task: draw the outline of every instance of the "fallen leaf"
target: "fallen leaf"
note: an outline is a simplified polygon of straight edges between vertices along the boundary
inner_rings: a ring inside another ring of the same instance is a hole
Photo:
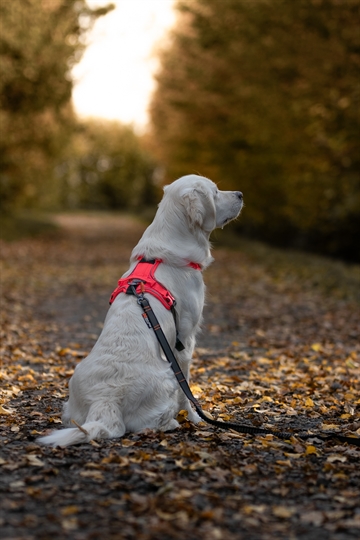
[[[5,415],[11,415],[15,413],[16,412],[15,409],[9,408],[4,408],[3,405],[0,404],[0,414]]]
[[[320,454],[318,449],[314,446],[313,445],[309,445],[306,447],[305,454],[308,455],[318,455]]]
[[[304,523],[309,523],[313,525],[318,527],[322,525],[324,521],[324,516],[323,512],[317,511],[311,511],[304,514],[300,515],[300,520]]]
[[[61,513],[64,517],[65,516],[76,514],[78,513],[80,509],[79,508],[77,505],[71,505],[69,506],[64,507],[61,509]]]
[[[64,519],[61,521],[61,525],[64,530],[67,531],[73,531],[78,529],[78,521],[76,517],[72,517],[70,518]]]
[[[82,471],[80,472],[80,476],[84,477],[95,478],[93,479],[103,480],[104,478],[103,474],[101,471],[95,470],[92,470],[88,471]]]
[[[26,459],[29,465],[38,467],[42,467],[46,464],[40,460],[37,456],[32,454],[28,454],[27,456],[26,454]]]
[[[292,507],[283,506],[279,505],[281,506],[274,506],[272,509],[272,513],[274,516],[286,519],[291,517],[296,511],[296,509]]]
[[[347,457],[343,455],[336,454],[332,454],[328,456],[326,460],[327,462],[332,463],[338,461],[343,463],[347,461]]]

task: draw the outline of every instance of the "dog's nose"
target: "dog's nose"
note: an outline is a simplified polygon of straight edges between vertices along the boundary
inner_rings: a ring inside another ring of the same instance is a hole
[[[237,192],[236,193],[236,194],[241,201],[243,198],[243,193],[239,191]]]

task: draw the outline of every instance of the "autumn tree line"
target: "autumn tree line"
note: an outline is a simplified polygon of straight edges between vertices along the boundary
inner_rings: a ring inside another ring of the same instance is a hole
[[[24,207],[137,209],[155,203],[160,195],[158,185],[192,172],[208,176],[218,183],[221,189],[239,189],[244,192],[246,208],[236,226],[239,233],[280,245],[307,249],[353,261],[360,261],[360,148],[360,0],[179,0],[176,5],[177,21],[161,51],[156,90],[150,105],[150,126],[146,136],[138,137],[130,127],[108,122],[78,121],[71,107],[71,67],[81,58],[87,33],[97,18],[106,15],[112,5],[92,11],[83,0],[13,0],[0,3],[0,86],[1,90],[0,113],[1,130],[0,189],[2,211],[8,213]]]
[[[90,9],[85,0],[12,0],[0,2],[0,182],[1,211],[9,213],[21,208],[42,208],[46,209],[71,208],[136,208],[147,201],[154,203],[154,191],[152,183],[155,160],[143,147],[131,128],[114,122],[81,121],[75,116],[71,103],[71,97],[73,84],[71,69],[80,59],[84,51],[87,35],[97,18],[106,15],[114,6],[110,4],[100,9]]]

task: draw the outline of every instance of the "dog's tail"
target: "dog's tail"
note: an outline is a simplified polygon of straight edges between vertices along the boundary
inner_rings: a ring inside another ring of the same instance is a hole
[[[110,407],[107,403],[106,409],[113,414],[101,420],[103,421],[95,420],[89,421],[90,412],[85,423],[81,426],[74,421],[72,421],[76,427],[59,430],[55,430],[48,435],[37,439],[38,443],[55,447],[57,446],[64,447],[76,444],[85,443],[95,439],[110,438],[115,438],[123,436],[125,432],[125,426],[120,415],[119,411],[115,412],[114,407]]]
[[[90,440],[104,438],[109,438],[109,432],[101,422],[97,421],[92,421],[76,427],[53,431],[48,435],[37,439],[38,443],[55,447],[58,446],[64,447],[76,444],[89,442]]]

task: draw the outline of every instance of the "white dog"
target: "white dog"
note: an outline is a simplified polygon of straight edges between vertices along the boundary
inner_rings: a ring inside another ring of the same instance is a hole
[[[197,423],[200,419],[181,390],[170,366],[161,350],[153,330],[144,323],[141,309],[134,296],[119,293],[108,312],[102,332],[90,355],[77,366],[69,384],[70,396],[64,407],[63,422],[72,427],[56,431],[39,439],[40,443],[63,447],[96,439],[121,437],[126,432],[138,432],[146,428],[166,431],[179,427],[176,417],[180,409],[186,409],[190,420]],[[202,176],[188,175],[177,180],[164,188],[164,195],[153,222],[146,230],[131,255],[129,271],[122,277],[130,275],[141,259],[147,260],[160,259],[161,263],[156,270],[156,279],[176,298],[177,326],[178,336],[185,348],[181,352],[173,351],[188,381],[190,364],[195,344],[195,337],[201,322],[205,290],[201,269],[205,269],[212,261],[209,239],[210,233],[217,227],[222,227],[239,215],[242,207],[242,193],[235,191],[219,191],[214,183]],[[146,293],[146,297],[155,313],[170,345],[174,350],[176,339],[176,329],[173,315],[154,295]]]

